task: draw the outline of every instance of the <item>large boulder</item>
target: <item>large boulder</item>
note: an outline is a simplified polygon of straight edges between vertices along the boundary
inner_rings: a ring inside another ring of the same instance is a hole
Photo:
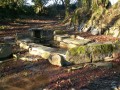
[[[12,53],[12,45],[3,43],[0,43],[0,59],[9,57]]]
[[[67,64],[67,60],[66,62],[65,57],[59,54],[52,54],[54,55],[50,55],[49,59],[48,57],[49,62],[53,65],[60,66],[65,66]]]

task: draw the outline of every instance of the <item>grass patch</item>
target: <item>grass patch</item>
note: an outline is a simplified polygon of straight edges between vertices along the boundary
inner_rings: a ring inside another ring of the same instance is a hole
[[[7,26],[5,26],[1,25],[0,27],[0,31],[1,30],[7,29]]]

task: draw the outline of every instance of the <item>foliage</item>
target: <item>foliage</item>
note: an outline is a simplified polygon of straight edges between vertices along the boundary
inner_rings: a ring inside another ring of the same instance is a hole
[[[74,30],[77,30],[77,27],[75,26],[78,26],[82,23],[86,23],[88,20],[93,19],[90,21],[94,22],[93,21],[96,17],[96,20],[98,20],[101,18],[102,14],[106,13],[105,12],[105,9],[108,8],[109,2],[109,0],[78,0],[78,8],[75,10],[73,16],[72,14],[71,23],[70,25],[74,25]],[[96,22],[98,21],[94,21]]]
[[[7,28],[7,26],[0,26],[0,30],[3,30]]]
[[[43,6],[50,0],[31,0],[35,3],[34,8],[34,10],[37,15],[40,11],[44,10],[43,9]]]
[[[1,0],[0,3],[0,12],[3,12],[1,13],[0,14],[0,18],[4,19],[5,18],[14,18],[20,14],[22,12],[24,12],[23,5],[24,7],[25,0]]]

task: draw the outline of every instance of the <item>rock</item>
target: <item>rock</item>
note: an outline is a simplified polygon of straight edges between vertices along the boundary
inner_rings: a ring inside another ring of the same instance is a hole
[[[66,54],[66,60],[72,63],[77,64],[86,63],[90,62],[94,62],[103,61],[105,58],[106,57],[112,56],[112,54],[116,48],[115,47],[113,44],[92,44],[90,45],[78,46],[74,48],[68,50]]]
[[[41,57],[45,59],[48,59],[50,55],[50,52],[45,52],[41,54]]]
[[[5,43],[11,44],[15,44],[15,38],[10,36],[6,36],[8,37],[3,37]]]
[[[79,65],[75,66],[72,66],[72,67],[68,69],[68,72],[80,69],[84,68],[84,65]]]
[[[105,57],[113,56],[112,55],[114,49],[114,45],[110,44],[93,44],[95,45],[91,45],[87,46],[89,47],[89,52],[91,52],[90,55],[92,59],[92,62],[101,61],[103,61]]]
[[[38,47],[34,46],[29,49],[29,53],[32,55],[36,55],[40,56],[45,59],[48,59],[50,55],[51,52],[54,51],[55,51],[55,49],[41,45],[37,46]]]
[[[54,38],[54,40],[58,41],[62,41],[64,39],[69,38],[69,35],[55,35]]]
[[[20,45],[20,49],[21,48],[28,50],[29,48],[28,44],[24,42],[20,42],[19,47]]]
[[[69,49],[77,47],[77,45],[73,44],[68,44],[67,48]]]
[[[91,29],[91,34],[94,35],[98,35],[99,34],[99,30],[97,29],[93,29],[92,31]]]
[[[59,66],[63,66],[67,64],[67,60],[66,62],[65,59],[62,55],[56,54],[52,55],[50,55],[49,59],[48,59],[51,64],[54,65]]]
[[[78,31],[81,32],[85,24],[83,22],[79,25],[81,26],[78,26]]]
[[[82,32],[83,31],[84,32],[88,32],[91,28],[91,26],[90,26],[83,28]]]
[[[114,52],[113,51],[112,56],[114,58],[119,58],[120,57],[120,53],[119,50]]]
[[[57,35],[66,34],[67,32],[63,30],[55,30],[54,33],[54,35]]]
[[[60,46],[59,44],[60,48],[64,48],[67,49],[68,48],[68,44],[64,42],[60,42]]]
[[[65,50],[54,48],[49,47],[38,44],[31,43],[27,45],[31,46],[31,48],[29,48],[29,53],[32,55],[36,55],[40,56],[45,59],[48,59],[49,58],[51,54],[58,54],[64,56],[66,51],[67,50]]]
[[[59,47],[60,46],[60,42],[56,41],[51,41],[49,42],[51,46],[55,47]]]
[[[78,40],[74,40],[73,39],[72,44],[80,45],[84,45],[90,42],[92,40],[86,39],[80,39]]]
[[[115,29],[114,32],[113,37],[118,37],[120,32],[119,29]]]
[[[29,38],[25,38],[25,39],[16,40],[19,42],[20,41],[21,42],[30,43],[34,42]]]
[[[84,39],[84,38],[80,36],[76,36],[76,39],[81,39],[79,40],[83,39]]]
[[[8,56],[12,55],[13,51],[12,53],[12,45],[3,43],[0,43],[0,59],[10,57]]]
[[[17,40],[16,44],[17,43],[18,46],[19,44],[20,48],[27,49],[28,50],[30,46],[28,44],[32,42],[32,40],[28,38],[23,39]]]
[[[87,63],[91,62],[91,58],[89,56],[89,52],[86,51],[88,51],[86,46],[78,46],[80,47],[76,47],[71,49],[66,52],[66,59],[67,61],[72,63],[75,64]]]
[[[63,42],[70,44],[71,43],[75,40],[74,39],[68,38],[67,39],[63,39]]]
[[[92,63],[97,67],[101,67],[108,68],[112,68],[114,66],[112,62],[98,62],[96,63]]]
[[[17,40],[22,39],[31,38],[29,31],[28,33],[16,33],[16,38]]]
[[[109,62],[114,60],[114,58],[110,57],[106,57],[105,56],[104,61]]]
[[[70,35],[70,38],[75,39],[76,37],[76,35]]]
[[[19,58],[19,59],[23,61],[33,61],[31,62],[36,61],[37,61],[41,58],[29,56],[24,56]]]
[[[72,39],[68,38],[69,39],[63,39],[63,42],[70,44],[80,45],[84,45],[92,41],[88,39],[78,39],[80,40],[76,39]]]

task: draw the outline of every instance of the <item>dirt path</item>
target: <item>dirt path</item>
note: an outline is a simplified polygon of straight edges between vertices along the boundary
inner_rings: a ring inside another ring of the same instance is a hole
[[[40,60],[35,62],[31,62],[19,61],[21,60],[15,61],[11,60],[7,62],[0,64],[0,86],[0,90],[40,90],[44,89],[53,90],[70,90],[73,88],[76,90],[85,90],[83,89],[92,90],[112,90],[110,89],[114,86],[112,85],[113,83],[116,87],[120,85],[120,66],[116,66],[116,67],[110,69],[106,68],[96,68],[88,66],[85,67],[81,69],[71,71],[67,71],[71,68],[71,66],[63,67],[59,67],[51,65],[48,61],[49,60],[45,60],[40,59]]]

